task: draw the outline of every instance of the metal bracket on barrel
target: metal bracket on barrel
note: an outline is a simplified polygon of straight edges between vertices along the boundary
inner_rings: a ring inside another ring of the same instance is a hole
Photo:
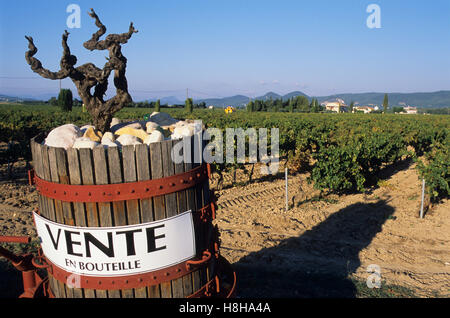
[[[24,291],[20,296],[20,298],[33,298],[49,296],[48,291],[48,279],[41,277],[37,271],[40,267],[36,266],[35,257],[33,254],[17,255],[2,247],[0,247],[0,257],[4,257],[9,260],[16,269],[22,273]],[[0,236],[0,243],[16,243],[25,244],[31,241],[30,237],[6,236]]]

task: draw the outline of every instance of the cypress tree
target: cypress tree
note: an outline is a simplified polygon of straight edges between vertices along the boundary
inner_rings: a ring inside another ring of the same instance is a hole
[[[254,110],[254,105],[253,101],[251,101],[247,104],[246,108],[248,112],[253,112]]]
[[[317,99],[315,98],[313,98],[312,103],[312,107],[311,111],[315,113],[318,113],[319,111],[319,104]]]
[[[190,113],[194,112],[193,111],[193,99],[191,98],[187,98],[185,102],[185,109]]]
[[[58,97],[58,104],[64,112],[65,111],[72,111],[73,101],[73,97],[72,93],[70,89],[61,89],[59,94]]]
[[[383,106],[384,113],[386,113],[388,109],[388,97],[387,93],[384,95]]]
[[[155,104],[155,112],[160,112],[160,100],[158,99]]]
[[[295,103],[293,98],[289,100],[289,106],[288,106],[289,108],[289,112],[292,112],[290,113],[294,112],[295,107]]]

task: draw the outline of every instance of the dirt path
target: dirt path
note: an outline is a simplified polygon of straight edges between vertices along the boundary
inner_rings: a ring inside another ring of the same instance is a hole
[[[241,287],[241,296],[280,296],[284,297],[309,296],[354,296],[356,291],[349,278],[356,278],[364,281],[369,277],[368,266],[374,264],[379,265],[383,284],[404,286],[413,289],[418,296],[450,296],[450,202],[446,201],[427,213],[425,219],[419,219],[421,185],[413,166],[396,172],[369,193],[343,196],[331,196],[321,200],[317,199],[319,192],[306,183],[306,174],[290,177],[289,182],[291,210],[285,212],[284,180],[265,182],[219,191],[219,209],[217,223],[221,232],[222,254],[232,262],[238,270],[242,280],[247,286]],[[319,282],[322,277],[327,277],[328,282]],[[324,287],[315,290],[319,284]]]
[[[445,201],[427,213],[424,220],[418,218],[421,185],[413,166],[405,166],[402,170],[392,171],[391,175],[368,193],[342,196],[334,195],[319,199],[319,192],[306,182],[307,173],[289,177],[290,210],[285,212],[284,179],[264,181],[217,191],[219,208],[216,221],[221,233],[221,252],[237,269],[239,282],[238,297],[356,297],[356,287],[352,278],[364,281],[369,277],[367,266],[377,264],[381,270],[382,284],[404,286],[413,289],[418,296],[428,297],[437,295],[450,297],[450,201]],[[33,187],[28,186],[24,180],[18,182],[0,182],[0,235],[28,235],[35,237],[31,212],[37,205],[37,195]],[[246,176],[238,172],[237,181],[246,181]],[[225,178],[225,187],[232,180],[228,174]],[[255,168],[255,179],[262,177]],[[211,186],[216,186],[216,179]]]

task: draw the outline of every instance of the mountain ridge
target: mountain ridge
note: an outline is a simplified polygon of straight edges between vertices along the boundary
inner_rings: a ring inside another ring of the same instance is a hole
[[[350,104],[352,101],[357,105],[382,105],[383,99],[385,93],[379,92],[353,93],[342,93],[323,96],[310,96],[300,91],[295,91],[282,95],[271,91],[261,96],[253,98],[243,95],[234,95],[229,97],[200,99],[194,98],[194,103],[205,102],[207,106],[224,107],[231,106],[238,107],[244,107],[251,100],[261,100],[265,101],[271,98],[274,100],[281,98],[285,101],[293,97],[300,96],[305,96],[311,101],[312,97],[317,98],[320,103],[327,101],[333,101],[339,98],[345,101],[346,104]],[[450,107],[450,90],[438,90],[440,91],[428,92],[400,93],[398,92],[388,93],[389,103],[390,107],[397,106],[403,106],[407,105],[414,106],[421,108],[439,108]],[[0,94],[0,102],[40,101],[29,97],[22,97],[12,96],[5,94]],[[161,97],[161,104],[183,104],[185,103],[175,96]],[[148,101],[156,101],[156,98],[152,98]]]

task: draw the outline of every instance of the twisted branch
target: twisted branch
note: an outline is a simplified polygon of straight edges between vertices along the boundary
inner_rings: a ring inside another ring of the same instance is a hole
[[[25,36],[29,43],[25,57],[32,70],[37,73],[42,77],[54,80],[70,77],[76,86],[79,94],[88,111],[92,116],[96,127],[102,131],[108,131],[113,114],[133,101],[128,92],[128,86],[125,74],[127,59],[122,55],[121,48],[121,44],[126,44],[133,34],[138,32],[134,27],[131,21],[128,33],[118,34],[111,34],[107,36],[105,40],[100,41],[100,37],[106,33],[106,28],[101,22],[95,11],[91,8],[90,16],[95,19],[95,23],[99,30],[92,35],[91,39],[87,41],[83,44],[86,49],[91,50],[109,50],[109,56],[102,70],[91,63],[87,63],[75,68],[73,67],[77,62],[77,58],[70,53],[70,49],[67,43],[69,34],[66,30],[62,37],[63,54],[60,63],[61,70],[53,72],[43,67],[41,62],[33,56],[38,52],[31,36]],[[108,78],[114,69],[114,84],[116,88],[116,95],[107,101],[103,99],[108,86]],[[90,92],[94,86],[94,94]]]

